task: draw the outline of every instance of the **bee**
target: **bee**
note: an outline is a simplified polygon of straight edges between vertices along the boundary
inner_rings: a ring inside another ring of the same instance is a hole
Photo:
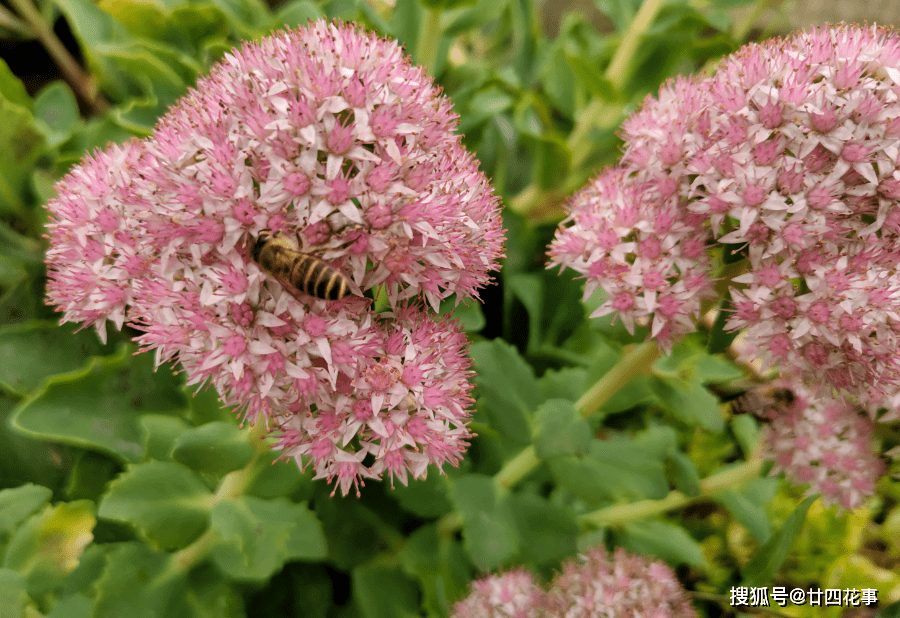
[[[276,278],[311,296],[325,300],[340,300],[349,294],[349,280],[342,272],[316,257],[298,250],[297,246],[280,233],[271,233],[264,231],[259,234],[252,248],[251,253],[253,260],[266,272]]]
[[[797,402],[797,396],[794,391],[789,388],[771,385],[760,385],[745,392],[731,401],[731,409],[733,414],[741,414],[750,413],[760,417],[766,417],[786,411]]]

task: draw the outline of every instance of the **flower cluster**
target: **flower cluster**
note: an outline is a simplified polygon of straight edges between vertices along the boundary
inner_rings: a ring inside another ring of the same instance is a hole
[[[670,82],[623,125],[625,152],[619,167],[608,170],[573,199],[569,227],[560,231],[550,251],[555,263],[573,267],[609,295],[601,311],[623,313],[626,319],[653,314],[655,332],[680,333],[694,326],[684,316],[687,310],[695,318],[699,299],[712,293],[707,249],[717,243],[727,252],[744,251],[747,272],[732,279],[734,314],[728,327],[745,330],[748,338],[778,364],[829,377],[828,384],[876,402],[900,382],[900,362],[894,352],[900,343],[900,281],[895,270],[900,256],[900,220],[896,213],[900,190],[900,106],[897,101],[900,37],[890,31],[840,25],[746,47],[722,62],[714,76]]]
[[[838,25],[748,46],[722,61],[713,76],[670,81],[622,126],[625,149],[620,165],[606,170],[572,200],[570,215],[550,249],[552,263],[572,267],[587,279],[586,295],[601,287],[607,295],[597,314],[617,312],[629,328],[638,319],[652,324],[652,332],[663,347],[695,327],[704,299],[715,298],[714,275],[727,277],[719,286],[730,289],[733,312],[726,327],[741,331],[766,363],[796,374],[822,398],[838,396],[862,403],[869,411],[890,403],[900,387],[900,277],[896,268],[900,260],[900,103],[900,36],[888,29]]]
[[[236,405],[252,423],[262,418],[284,431],[280,442],[292,455],[309,457],[320,476],[339,477],[345,493],[349,489],[346,461],[355,459],[355,481],[389,471],[405,482],[405,470],[422,477],[426,463],[456,462],[463,447],[470,404],[465,340],[455,323],[436,320],[423,310],[455,294],[457,301],[475,297],[502,255],[504,239],[497,196],[453,131],[457,123],[448,101],[421,68],[411,65],[398,45],[347,25],[320,21],[305,28],[277,33],[225,56],[158,124],[150,138],[107,148],[82,162],[61,181],[49,208],[48,296],[64,313],[64,320],[93,325],[104,339],[108,320],[120,329],[125,322],[144,331],[139,340],[145,350],[156,350],[158,362],[179,360],[192,383],[214,383],[226,403]],[[263,231],[295,239],[297,252],[313,255],[347,276],[351,294],[336,302],[315,298],[264,271],[253,259],[253,244]],[[367,293],[382,293],[394,313],[375,315]],[[369,453],[377,460],[367,468],[360,461]]]
[[[472,582],[472,592],[455,606],[452,618],[544,618],[545,614],[546,594],[536,583],[531,573],[522,567]]]
[[[874,425],[864,409],[843,401],[816,395],[799,382],[783,377],[772,384],[777,388],[784,388],[792,394],[790,402],[770,402],[757,411],[758,415],[768,421],[763,429],[764,458],[774,462],[773,473],[783,472],[795,484],[808,486],[807,494],[820,493],[825,504],[837,504],[844,509],[851,510],[862,505],[863,501],[874,492],[876,480],[885,472],[883,462],[872,453],[871,447]]]
[[[493,576],[474,582],[469,596],[456,605],[453,618],[598,618],[688,618],[698,616],[690,604],[686,594],[670,568],[662,562],[631,554],[620,548],[611,556],[605,548],[595,547],[579,560],[569,560],[563,566],[563,571],[552,581],[547,590],[540,588],[529,573],[523,570],[516,570]]]

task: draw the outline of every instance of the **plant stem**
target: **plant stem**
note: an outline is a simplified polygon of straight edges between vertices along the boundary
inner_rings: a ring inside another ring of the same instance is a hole
[[[44,19],[30,0],[10,0],[11,4],[19,14],[29,25],[38,39],[58,66],[66,81],[89,108],[94,115],[103,115],[110,105],[98,94],[96,83],[92,76],[84,71],[55,34],[52,28]]]
[[[441,12],[439,9],[425,8],[425,20],[420,35],[417,47],[417,53],[418,63],[426,68],[429,74],[433,76],[433,71],[437,64],[437,54],[441,37]]]
[[[659,356],[659,348],[655,341],[646,341],[629,350],[610,371],[608,371],[576,404],[583,418],[589,418],[607,401],[618,391],[635,377],[647,373],[652,365]]]
[[[0,6],[0,26],[1,26],[15,32],[21,36],[28,39],[35,38],[35,34],[33,30],[28,24],[17,17],[10,11],[1,5]]]
[[[659,357],[659,350],[655,341],[648,341],[634,347],[623,355],[619,362],[596,383],[575,405],[585,419],[592,415],[621,388],[637,376],[648,372],[653,363]],[[508,489],[515,485],[541,464],[533,446],[529,446],[507,463],[495,477],[495,483],[499,488]]]
[[[619,120],[623,106],[619,103],[611,103],[598,97],[592,100],[577,116],[574,128],[566,141],[572,155],[570,168],[575,171],[585,164],[594,148],[588,136],[594,129],[611,127]],[[606,77],[617,91],[622,91],[640,41],[647,31],[661,8],[663,0],[646,0],[629,25],[605,73]],[[555,199],[557,191],[545,192],[533,183],[509,201],[509,207],[517,213],[527,214],[539,205]]]
[[[639,42],[649,28],[662,6],[662,0],[646,0],[629,25],[605,73],[605,77],[610,81],[617,91],[621,91],[626,82]],[[607,127],[617,120],[622,108],[619,104],[612,105],[597,97],[582,111],[568,140],[568,144],[572,152],[572,167],[576,168],[583,164],[593,149],[587,137],[591,131],[599,127]]]
[[[700,493],[696,496],[687,496],[677,491],[671,492],[667,497],[660,500],[645,500],[627,504],[611,506],[579,517],[579,522],[597,527],[614,525],[663,513],[674,509],[681,508],[691,503],[708,499],[725,490],[738,487],[759,476],[763,461],[757,458],[732,468],[715,474],[700,481]]]

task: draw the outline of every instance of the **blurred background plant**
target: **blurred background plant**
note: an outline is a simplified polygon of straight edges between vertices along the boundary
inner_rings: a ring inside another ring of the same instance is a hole
[[[250,0],[145,1],[15,0],[1,7],[0,120],[0,415],[0,609],[11,616],[273,616],[346,617],[447,616],[477,575],[520,565],[547,581],[565,560],[599,543],[664,560],[693,594],[700,616],[732,615],[727,592],[736,584],[878,589],[882,607],[900,599],[900,512],[896,485],[886,476],[865,508],[837,514],[759,472],[756,420],[733,416],[707,386],[741,382],[747,372],[710,348],[707,331],[690,335],[659,361],[641,345],[646,328],[631,335],[609,318],[587,319],[599,300],[581,303],[583,282],[545,270],[546,253],[567,197],[621,153],[616,132],[624,116],[668,77],[696,72],[744,43],[787,31],[796,13],[768,2],[604,2],[563,10],[560,4],[510,1],[290,2],[273,6]],[[211,389],[195,392],[167,365],[154,373],[152,357],[135,353],[134,330],[114,331],[103,345],[93,332],[58,325],[58,315],[44,305],[44,208],[58,178],[95,148],[150,134],[155,123],[214,61],[243,41],[323,17],[352,21],[399,41],[452,98],[462,134],[506,206],[507,258],[495,286],[482,293],[483,302],[455,309],[473,343],[476,406],[473,441],[460,467],[394,488],[370,481],[359,498],[329,497],[332,487],[274,456],[257,429],[243,428]],[[586,392],[602,378],[619,390],[589,420],[578,415]],[[789,616],[875,615],[833,608],[793,607]],[[623,357],[635,359],[631,369],[608,373]]]

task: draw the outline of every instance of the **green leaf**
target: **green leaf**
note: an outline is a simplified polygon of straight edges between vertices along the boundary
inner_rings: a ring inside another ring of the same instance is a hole
[[[212,493],[200,477],[189,469],[179,464],[166,462],[150,462],[132,466],[114,481],[100,503],[98,513],[100,517],[126,523],[134,527],[137,532],[157,548],[165,550],[183,548],[193,541],[207,528],[213,501]]]
[[[68,467],[70,458],[69,448],[55,443],[39,441],[23,435],[14,428],[10,422],[14,404],[9,398],[0,398],[0,457],[0,487],[18,486],[33,483],[54,490],[61,490],[64,486],[66,477],[69,473]]]
[[[244,494],[264,499],[275,498],[280,496],[291,495],[295,501],[307,499],[313,494],[312,470],[301,472],[296,462],[292,459],[281,459],[278,453],[269,449],[258,456],[254,464],[247,472],[248,477]]]
[[[458,319],[460,322],[464,331],[468,333],[476,333],[482,330],[486,324],[486,320],[480,303],[470,299],[462,302],[457,305],[455,301],[455,296],[442,302],[438,315],[451,315],[453,319]]]
[[[371,561],[384,550],[383,543],[384,524],[368,505],[354,496],[329,496],[331,489],[318,481],[316,485],[318,490],[315,501],[316,512],[321,522],[326,535],[330,561],[338,570],[349,571],[361,564]]]
[[[764,479],[756,479],[746,484],[738,490],[726,490],[715,495],[714,500],[724,506],[734,517],[737,521],[747,528],[750,533],[758,542],[764,543],[770,539],[771,529],[767,510],[767,506],[774,496],[777,489],[778,481],[769,477]]]
[[[742,570],[742,574],[744,585],[753,586],[760,586],[772,581],[778,570],[784,562],[794,542],[801,532],[808,509],[818,496],[810,496],[801,503],[791,514],[780,529],[760,548],[749,562]]]
[[[498,494],[492,478],[480,475],[468,474],[453,479],[451,496],[462,520],[464,545],[474,564],[481,570],[493,569],[507,561],[519,551],[520,541],[510,505],[506,498]]]
[[[250,462],[255,451],[254,447],[249,441],[248,435],[232,423],[213,422],[185,432],[176,441],[172,454],[172,459],[194,470],[222,477],[229,472],[242,468]]]
[[[540,72],[540,79],[544,90],[556,108],[562,112],[568,118],[573,118],[576,100],[575,85],[577,81],[569,63],[563,47],[559,45],[554,49],[550,50]]]
[[[132,99],[132,107],[114,108],[111,113],[122,125],[148,134],[155,122],[196,77],[203,67],[183,52],[160,42],[135,36],[117,19],[88,0],[61,0],[58,4],[82,47],[94,74],[100,79],[102,87],[114,99],[120,101]],[[141,97],[144,104],[134,107],[134,96]],[[143,113],[143,117],[134,115]]]
[[[411,533],[406,543],[400,551],[401,564],[405,573],[414,574],[420,582],[424,597],[423,606],[434,615],[441,615],[448,605],[448,599],[456,599],[465,595],[470,578],[470,565],[462,547],[457,540],[448,536],[439,534],[438,525],[435,523],[422,526]]]
[[[570,171],[572,153],[566,142],[561,138],[551,134],[544,137],[538,144],[536,160],[537,182],[542,189],[552,190],[564,183]],[[572,309],[581,309],[581,303],[568,306]],[[566,279],[559,279],[561,283]]]
[[[734,417],[731,422],[732,432],[740,445],[743,452],[749,457],[754,450],[759,440],[759,426],[755,418],[751,415],[739,415]]]
[[[252,601],[253,611],[262,617],[273,616],[312,618],[333,618],[335,592],[331,571],[320,563],[293,563],[283,573],[289,578],[285,583],[282,579],[278,585],[278,595],[269,594],[272,588],[266,588],[264,596],[258,594]],[[285,601],[283,597],[290,595],[290,602]],[[235,590],[234,586],[229,584],[229,588]],[[219,581],[228,582],[221,577]],[[241,609],[246,604],[241,603]],[[242,613],[241,618],[247,615]]]
[[[22,574],[10,569],[4,568],[0,568],[0,608],[2,608],[2,612],[0,616],[12,618],[26,617],[26,608],[29,604],[30,600],[27,593],[25,583],[25,579]]]
[[[696,466],[692,460],[684,454],[680,452],[674,452],[669,454],[668,460],[672,466],[672,479],[676,489],[687,496],[695,497],[700,494],[699,474]]]
[[[283,24],[288,27],[305,27],[310,20],[313,21],[324,18],[325,16],[317,5],[310,0],[300,0],[287,3],[283,5],[276,15],[274,21],[279,24]]]
[[[9,102],[26,110],[31,110],[32,106],[32,100],[22,82],[9,68],[5,60],[0,59],[0,98]]]
[[[59,599],[49,614],[47,614],[47,618],[94,618],[93,609],[94,604],[92,598],[79,594],[74,594]]]
[[[589,94],[608,102],[614,102],[619,99],[619,95],[614,84],[607,77],[599,65],[595,62],[590,61],[583,57],[575,55],[567,55],[567,62],[578,79],[576,83],[587,89]]]
[[[66,489],[69,499],[84,499],[96,502],[105,492],[109,483],[121,472],[121,464],[109,456],[91,451],[79,450],[75,453],[77,458],[69,473],[68,485]]]
[[[175,563],[175,556],[158,553],[140,543],[122,543],[113,547],[109,553],[102,575],[97,581],[94,616],[140,618],[194,618],[195,614],[189,601],[187,584],[183,567]]]
[[[173,448],[179,437],[193,428],[183,418],[170,416],[151,414],[145,414],[140,417],[140,425],[146,437],[145,443],[146,447],[146,458],[150,460],[170,461]]]
[[[547,370],[539,380],[540,391],[542,400],[555,399],[567,399],[573,401],[577,400],[585,393],[585,369],[576,367],[569,367],[559,370]]]
[[[44,152],[44,138],[36,126],[31,110],[31,102],[21,85],[14,85],[18,80],[10,71],[4,61],[0,60],[0,117],[4,118],[0,126],[0,213],[5,212],[21,213],[26,205],[26,192],[31,172],[38,158]]]
[[[460,131],[463,131],[463,124],[468,127],[482,124],[489,119],[511,109],[515,99],[503,88],[493,84],[474,94],[469,101],[469,107],[466,114],[461,120]]]
[[[534,445],[537,456],[541,459],[563,456],[582,456],[588,452],[592,438],[592,431],[590,425],[579,413],[572,401],[561,399],[552,399],[545,402],[538,407],[535,417]]]
[[[419,592],[415,584],[398,569],[374,564],[367,564],[354,569],[352,576],[353,597],[364,618],[417,618],[421,615],[419,611]]]
[[[129,348],[124,346],[116,355],[92,359],[83,370],[50,378],[43,389],[17,407],[12,420],[14,427],[32,437],[95,449],[111,454],[123,462],[137,463],[144,457],[144,432],[140,423],[140,412],[180,412],[185,406],[184,396],[177,384],[177,379],[165,370],[153,373],[153,355],[145,354],[131,357]]]
[[[658,556],[668,563],[677,565],[686,564],[700,568],[706,568],[706,564],[702,546],[687,533],[682,527],[659,521],[642,521],[625,524],[621,539],[621,545],[634,552],[645,555]]]
[[[0,328],[0,383],[4,388],[23,396],[35,390],[48,378],[55,375],[64,374],[83,368],[90,358],[102,354],[109,354],[113,347],[101,344],[93,331],[83,330],[77,333],[74,325],[68,324],[61,326],[46,321],[29,321]]]
[[[81,120],[78,105],[74,95],[68,85],[61,81],[54,81],[40,90],[34,101],[34,114],[37,121],[36,125],[43,133],[47,141],[48,146],[55,147],[69,139],[75,130],[81,126]]]
[[[520,545],[526,562],[542,565],[553,564],[576,552],[579,527],[574,513],[566,507],[551,503],[533,494],[519,493],[510,496],[509,502],[521,541]]]
[[[505,437],[521,444],[528,444],[531,440],[531,415],[540,403],[540,393],[531,367],[525,362],[514,347],[499,339],[486,342],[479,342],[472,345],[470,354],[474,361],[480,400],[491,420],[491,426]]]
[[[12,532],[14,528],[49,502],[52,492],[47,488],[31,484],[27,484],[16,488],[0,490],[0,534],[7,534]]]
[[[284,499],[264,500],[248,496],[224,500],[215,505],[212,515],[212,530],[221,539],[211,552],[211,556],[218,568],[233,579],[263,581],[281,569],[286,561],[301,559],[306,560],[323,559],[328,552],[321,524],[312,511],[302,505],[294,504]]]
[[[30,596],[37,597],[46,594],[61,584],[64,577],[76,567],[85,548],[93,539],[92,531],[96,523],[91,502],[81,500],[46,507],[14,531],[3,558],[3,567],[15,569],[25,575]]]
[[[440,474],[430,474],[425,479],[412,482],[405,486],[398,484],[392,492],[392,496],[398,501],[403,508],[423,518],[432,518],[439,517],[451,511],[452,507],[447,495],[447,485]]]
[[[513,296],[521,302],[528,315],[528,331],[527,346],[529,353],[539,346],[543,339],[542,335],[543,301],[545,295],[542,278],[537,273],[518,273],[506,276],[506,284]]]
[[[478,0],[474,7],[464,9],[458,12],[448,27],[443,30],[443,36],[451,38],[456,37],[465,32],[474,30],[498,18],[511,3],[507,0]]]
[[[545,461],[557,483],[579,497],[595,505],[610,501],[648,499],[661,499],[667,495],[669,488],[660,456],[647,450],[634,441],[624,440],[612,440],[608,441],[592,440],[588,454],[583,457],[559,457]]]
[[[724,419],[720,409],[718,399],[707,390],[701,382],[693,379],[686,382],[675,379],[664,380],[652,376],[648,382],[663,408],[687,424],[702,427],[716,433],[721,433],[724,428]]]

